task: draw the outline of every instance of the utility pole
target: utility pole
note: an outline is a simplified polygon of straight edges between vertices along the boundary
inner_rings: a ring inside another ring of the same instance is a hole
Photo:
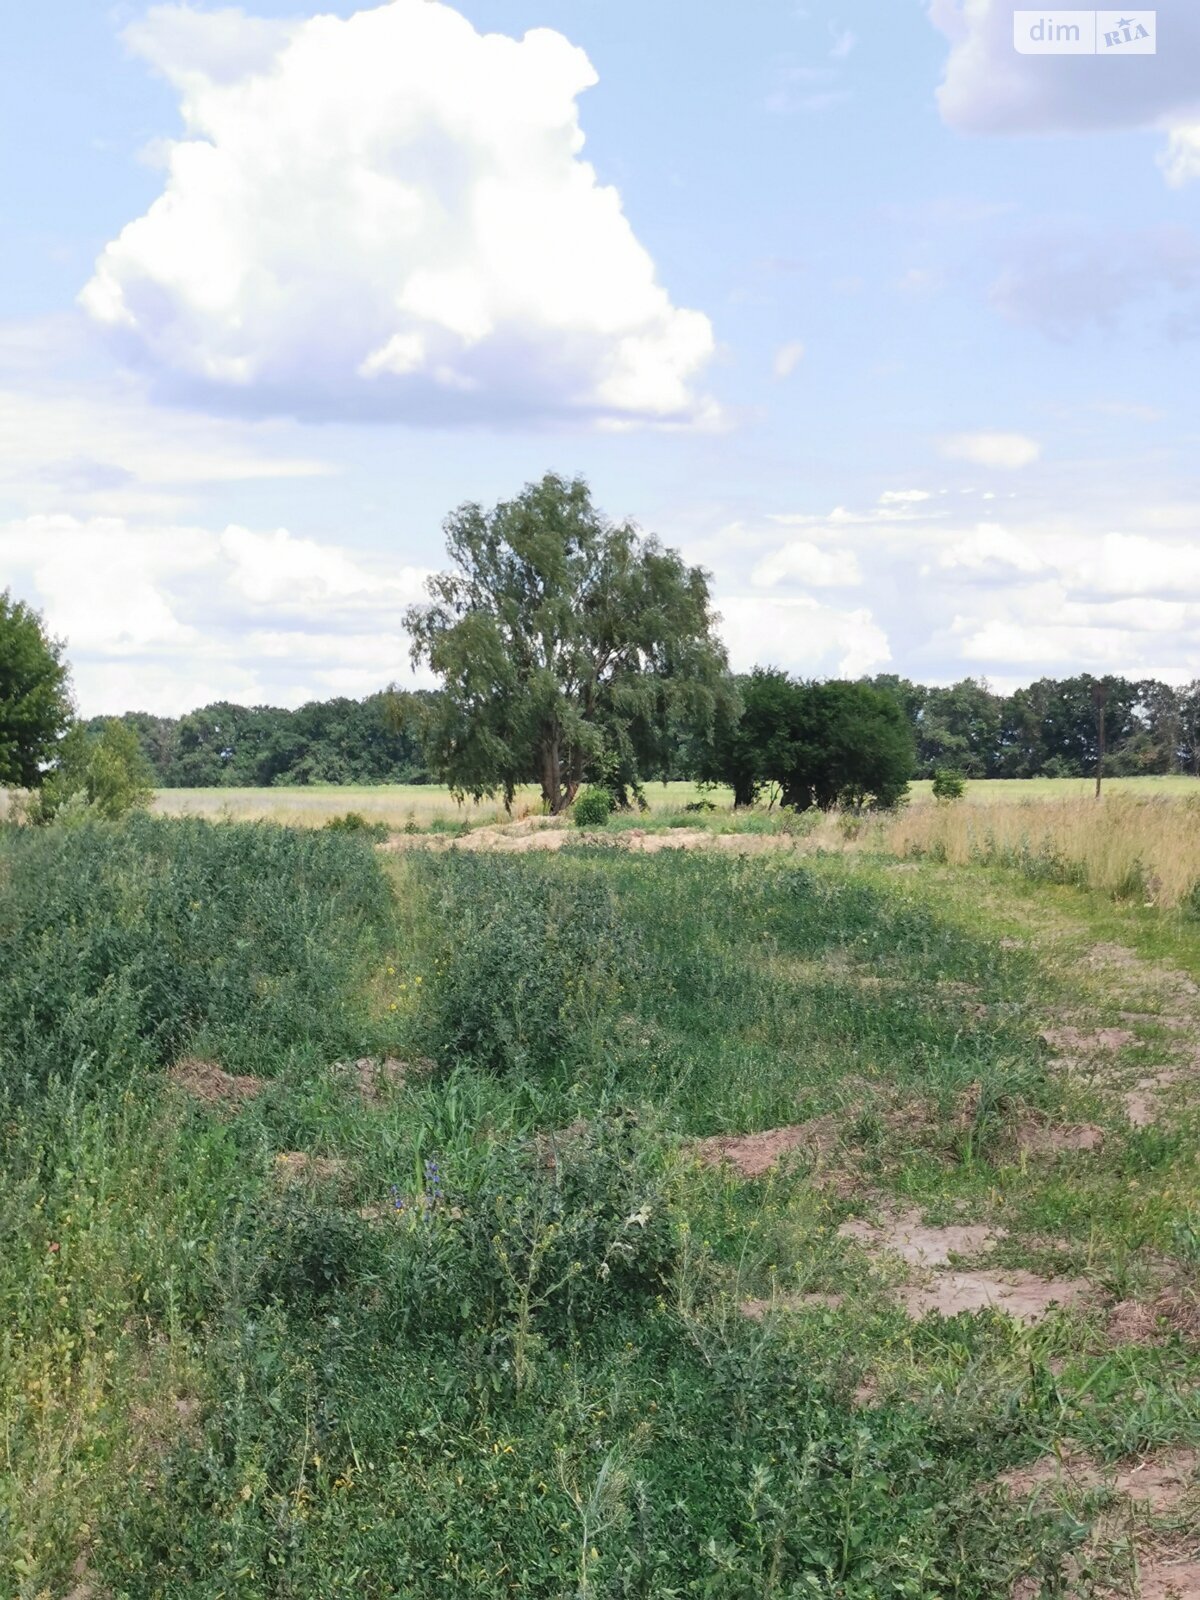
[[[1097,756],[1095,790],[1095,797],[1098,801],[1101,797],[1103,772],[1105,756],[1105,710],[1109,687],[1103,681],[1096,681],[1092,688],[1092,696],[1095,709],[1097,737]]]

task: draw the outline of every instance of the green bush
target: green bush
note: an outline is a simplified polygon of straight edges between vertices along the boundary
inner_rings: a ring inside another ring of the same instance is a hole
[[[609,882],[596,873],[533,860],[454,854],[413,860],[411,868],[426,879],[435,926],[430,937],[436,956],[424,987],[423,1026],[426,1052],[441,1062],[465,1061],[494,1071],[544,1071],[589,1060],[630,972],[636,940],[623,918]]]
[[[966,777],[960,770],[951,768],[938,768],[934,773],[932,791],[935,799],[942,801],[953,801],[961,799],[965,794],[967,783]]]
[[[367,963],[391,925],[391,897],[373,852],[360,838],[258,825],[133,817],[123,824],[86,823],[74,828],[4,830],[0,841],[0,1074],[7,1083],[75,1073],[122,1077],[138,1067],[165,1065],[191,1049],[211,1053],[232,1070],[268,1073],[298,1053],[362,1054],[372,1031],[361,996]]]
[[[605,826],[613,809],[613,798],[610,792],[602,787],[594,786],[582,790],[574,801],[573,814],[575,823],[578,828],[592,828]]]
[[[359,812],[349,812],[339,816],[330,817],[323,826],[326,831],[364,835],[374,839],[386,839],[390,832],[388,825],[381,821],[370,821]]]
[[[412,1197],[392,1223],[391,1264],[380,1269],[390,1331],[429,1341],[487,1338],[523,1370],[543,1343],[560,1344],[606,1328],[613,1317],[638,1318],[663,1291],[675,1267],[675,1237],[662,1180],[648,1165],[637,1140],[635,1118],[619,1114],[572,1126],[554,1141],[498,1141],[490,1148],[486,1165],[465,1188],[458,1185],[453,1164],[441,1172],[435,1201],[427,1193]],[[301,1256],[303,1275],[311,1277],[308,1251]]]
[[[76,823],[90,819],[117,821],[132,811],[147,809],[153,796],[153,775],[134,730],[115,719],[108,720],[97,736],[80,724],[74,725],[57,747],[54,766],[27,799],[25,809],[29,822],[42,825],[57,821]]]

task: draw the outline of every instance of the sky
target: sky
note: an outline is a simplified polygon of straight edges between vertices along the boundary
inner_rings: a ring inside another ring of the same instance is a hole
[[[245,7],[59,0],[12,9],[0,61],[0,586],[35,605],[68,648],[80,713],[181,712],[217,699],[285,705],[414,682],[401,616],[443,560],[442,518],[464,500],[493,504],[549,470],[587,476],[597,504],[707,567],[733,667],[773,664],[810,677],[895,672],[932,684],[984,677],[996,688],[1083,671],[1192,681],[1200,660],[1200,6],[1167,0],[1150,17],[1157,54],[1030,55],[1016,51],[1011,0],[756,0],[752,6],[614,0],[395,0],[379,5],[261,0]]]

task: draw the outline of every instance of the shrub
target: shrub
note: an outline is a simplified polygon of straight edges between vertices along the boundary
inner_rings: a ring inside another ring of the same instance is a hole
[[[4,830],[0,840],[0,1073],[12,1082],[85,1068],[95,1076],[126,1076],[136,1067],[166,1064],[188,1051],[213,1054],[227,1067],[262,1073],[300,1051],[361,1054],[371,1039],[359,982],[391,921],[391,898],[373,851],[358,838],[254,824],[221,824],[134,816],[122,825],[87,821],[75,828]]]
[[[570,874],[527,857],[516,861],[493,855],[451,855],[414,860],[412,869],[425,877],[436,926],[431,937],[436,957],[424,989],[425,1050],[440,1061],[463,1060],[491,1070],[544,1070],[589,1059],[605,1019],[611,1014],[632,961],[635,939],[623,921],[608,881],[584,869]]]
[[[594,786],[581,790],[574,803],[573,814],[575,823],[578,828],[602,827],[606,824],[613,809],[613,798],[609,791],[602,787]]]
[[[57,747],[55,764],[26,802],[27,820],[38,825],[59,821],[76,823],[93,817],[115,822],[130,812],[147,808],[153,796],[153,775],[133,729],[111,718],[97,737],[80,724],[75,725]]]
[[[566,1129],[552,1141],[498,1142],[490,1150],[486,1168],[466,1192],[456,1189],[452,1168],[440,1179],[438,1203],[411,1206],[397,1225],[401,1231],[387,1314],[410,1334],[419,1327],[435,1338],[494,1334],[493,1347],[505,1350],[521,1383],[537,1346],[546,1341],[558,1343],[606,1327],[614,1316],[638,1317],[661,1292],[675,1265],[675,1235],[661,1178],[648,1166],[637,1139],[635,1117],[620,1113]],[[298,1257],[303,1274],[311,1270],[307,1251]],[[443,1180],[449,1186],[444,1201],[439,1196]]]
[[[390,830],[387,824],[381,821],[370,821],[360,813],[349,812],[339,816],[330,817],[323,825],[325,830],[340,833],[360,834],[376,839],[384,839],[388,837]]]
[[[936,800],[949,802],[961,799],[965,795],[967,779],[960,770],[951,768],[938,768],[933,775],[932,792]]]

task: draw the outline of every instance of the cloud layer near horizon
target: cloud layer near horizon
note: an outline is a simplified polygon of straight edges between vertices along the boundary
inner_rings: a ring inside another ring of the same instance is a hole
[[[287,414],[312,419],[503,422],[540,417],[685,425],[715,420],[715,409],[693,386],[715,345],[707,316],[674,306],[623,212],[620,195],[583,158],[576,97],[598,80],[586,54],[549,28],[533,28],[521,40],[477,32],[462,15],[437,0],[392,0],[344,19],[325,15],[287,24],[172,5],[154,7],[125,37],[179,92],[186,136],[160,146],[165,192],[105,248],[81,297],[86,311],[153,372],[165,393],[250,415]]]

